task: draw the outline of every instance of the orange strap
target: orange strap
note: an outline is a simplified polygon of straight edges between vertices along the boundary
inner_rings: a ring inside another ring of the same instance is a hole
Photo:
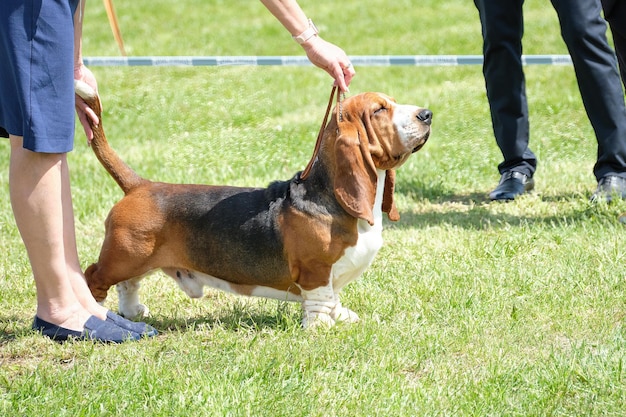
[[[117,16],[113,4],[113,0],[103,0],[103,1],[108,18],[113,34],[114,38],[118,45],[120,52],[123,56],[127,56],[124,46],[124,44],[118,22]]]
[[[337,87],[333,86],[330,96],[328,105],[326,111],[316,142],[313,154],[309,162],[306,167],[299,176],[299,180],[301,181],[306,179],[310,173],[310,171],[314,162],[317,157],[320,148],[324,130],[325,129],[332,106],[333,100]],[[341,94],[337,93],[338,115],[338,122],[341,120],[341,116],[339,107]]]

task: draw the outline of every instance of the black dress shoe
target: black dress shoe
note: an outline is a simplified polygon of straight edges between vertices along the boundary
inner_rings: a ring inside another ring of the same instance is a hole
[[[602,200],[610,203],[614,197],[626,199],[626,178],[613,175],[603,177],[599,180],[597,188],[591,198],[591,202],[597,202]]]
[[[489,195],[490,199],[493,201],[509,201],[514,200],[517,196],[534,189],[534,182],[533,178],[516,171],[508,171],[502,174],[499,184]]]

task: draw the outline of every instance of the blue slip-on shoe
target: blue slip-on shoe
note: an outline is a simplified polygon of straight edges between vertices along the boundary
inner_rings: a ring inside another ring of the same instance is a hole
[[[109,310],[107,313],[106,321],[112,323],[121,328],[132,332],[137,333],[144,337],[152,337],[157,335],[158,331],[153,327],[143,322],[135,322],[127,319]]]
[[[43,320],[35,316],[32,328],[39,331],[45,336],[57,342],[63,342],[69,339],[86,340],[91,340],[106,343],[120,343],[137,340],[141,338],[140,334],[119,327],[112,323],[100,319],[94,316],[89,317],[84,326],[84,331],[76,331],[61,327]]]

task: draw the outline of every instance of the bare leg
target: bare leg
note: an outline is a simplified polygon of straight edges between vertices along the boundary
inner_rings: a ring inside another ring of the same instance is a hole
[[[68,329],[80,331],[91,314],[105,320],[107,310],[97,304],[89,291],[81,271],[76,248],[73,211],[66,154],[45,154],[32,152],[23,148],[21,137],[11,136],[11,149],[9,181],[11,202],[17,225],[27,250],[37,289],[37,315],[42,319]]]
[[[107,309],[98,303],[92,295],[87,285],[85,277],[81,268],[78,253],[76,242],[74,216],[70,184],[69,171],[69,167],[64,157],[61,168],[62,182],[63,186],[62,192],[64,241],[65,257],[67,271],[74,293],[82,305],[86,309],[93,315],[101,319],[106,319]]]

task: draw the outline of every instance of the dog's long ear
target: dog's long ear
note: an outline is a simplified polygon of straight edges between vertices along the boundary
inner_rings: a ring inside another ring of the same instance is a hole
[[[377,177],[376,169],[370,154],[368,141],[364,131],[352,123],[342,123],[341,132],[335,141],[335,164],[334,193],[339,202],[346,211],[353,216],[367,221],[370,225],[374,225],[373,206],[375,201]]]
[[[390,169],[386,171],[385,183],[382,206],[382,211],[387,213],[389,220],[393,221],[397,221],[401,218],[395,204],[394,198],[395,180],[395,170]]]

